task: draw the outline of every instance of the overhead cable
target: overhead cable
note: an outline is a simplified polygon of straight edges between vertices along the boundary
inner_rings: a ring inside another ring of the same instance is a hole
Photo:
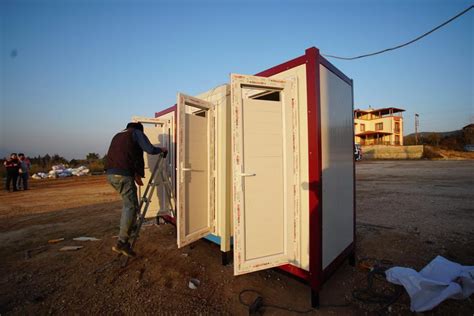
[[[380,54],[401,48],[411,44],[423,38],[439,29],[453,21],[463,15],[469,11],[474,8],[474,5],[472,5],[467,8],[453,17],[443,23],[439,25],[427,32],[408,42],[401,44],[397,46],[385,49],[379,51],[358,56],[352,57],[342,57],[333,55],[325,54],[321,54],[326,57],[344,60],[353,60],[363,58]]]

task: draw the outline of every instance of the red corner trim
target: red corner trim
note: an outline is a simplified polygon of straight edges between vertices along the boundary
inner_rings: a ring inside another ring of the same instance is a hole
[[[306,50],[307,64],[306,63],[307,92],[308,131],[309,192],[309,207],[310,243],[309,248],[310,256],[310,284],[312,289],[317,291],[321,288],[322,280],[322,210],[321,155],[320,107],[320,55],[318,49],[313,47]]]

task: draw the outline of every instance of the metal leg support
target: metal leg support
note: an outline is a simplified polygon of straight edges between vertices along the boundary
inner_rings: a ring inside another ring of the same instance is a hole
[[[356,263],[356,258],[355,251],[353,251],[349,256],[349,264],[353,267],[355,267]]]
[[[226,251],[228,252],[221,252],[222,258],[222,265],[226,266],[227,265],[229,264],[232,256],[231,251]]]
[[[319,291],[318,291],[311,289],[311,304],[312,308],[314,308],[319,309],[320,305],[320,300]]]

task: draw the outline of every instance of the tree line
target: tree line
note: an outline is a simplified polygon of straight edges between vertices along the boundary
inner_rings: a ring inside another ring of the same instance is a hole
[[[104,155],[101,159],[99,153],[88,153],[85,159],[74,159],[68,160],[58,154],[51,155],[47,154],[43,156],[39,155],[37,156],[29,157],[31,163],[46,168],[54,165],[61,164],[65,164],[71,167],[75,167],[81,165],[88,164],[92,162],[101,162],[105,161],[106,155]]]
[[[462,151],[465,145],[469,144],[468,137],[465,132],[461,131],[457,131],[447,135],[443,135],[443,133],[438,133],[434,132],[430,133],[420,133],[418,137],[418,141],[416,140],[416,136],[413,134],[404,137],[404,145],[416,145],[414,144],[423,145],[427,145],[439,147],[446,149]]]

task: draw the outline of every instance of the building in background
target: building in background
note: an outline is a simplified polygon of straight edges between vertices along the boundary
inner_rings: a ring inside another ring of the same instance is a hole
[[[403,120],[402,113],[406,110],[392,107],[386,108],[374,109],[369,106],[369,109],[363,110],[358,109],[354,110],[354,125],[355,142],[362,145],[403,145]]]
[[[464,127],[463,126],[462,132],[464,144],[464,150],[474,152],[474,124],[470,124]]]

